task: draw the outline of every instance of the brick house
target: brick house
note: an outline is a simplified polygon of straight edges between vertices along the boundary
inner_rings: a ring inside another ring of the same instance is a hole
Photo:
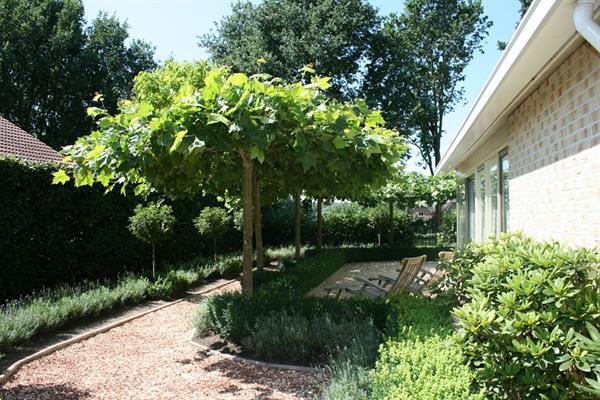
[[[470,240],[480,241],[504,231],[521,231],[540,240],[556,240],[571,245],[592,247],[600,245],[600,51],[599,1],[535,0],[525,15],[446,154],[437,167],[437,174],[455,170],[458,178],[457,235],[459,246]]]
[[[428,221],[432,219],[434,215],[434,211],[432,208],[428,207],[415,207],[410,210],[410,213],[413,220],[421,220]]]
[[[58,152],[17,126],[4,118],[0,116],[0,156],[4,156],[15,157],[25,161],[43,163],[60,163],[63,158]]]

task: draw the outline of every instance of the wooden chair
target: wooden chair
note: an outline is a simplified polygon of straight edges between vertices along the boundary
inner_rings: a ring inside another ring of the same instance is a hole
[[[332,291],[337,290],[335,297],[339,298],[344,291],[356,295],[371,297],[382,297],[391,294],[408,291],[411,285],[415,280],[422,266],[426,260],[426,255],[412,258],[406,258],[401,261],[402,266],[397,277],[393,278],[384,275],[380,275],[376,278],[366,279],[360,277],[354,278],[362,283],[360,287],[356,289],[346,287],[326,288],[327,294],[330,295]],[[372,281],[381,282],[377,284]]]
[[[440,261],[435,271],[432,273],[428,271],[423,271],[423,275],[417,277],[417,280],[421,285],[420,291],[424,291],[428,292],[439,284],[443,279],[445,274],[443,269],[439,267],[440,264],[445,263],[451,261],[454,255],[454,252],[446,251],[442,251],[438,253],[438,257]]]

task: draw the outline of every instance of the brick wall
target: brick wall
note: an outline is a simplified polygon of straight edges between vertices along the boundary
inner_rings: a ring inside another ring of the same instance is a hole
[[[573,245],[600,246],[600,54],[585,42],[573,52],[513,113],[509,118],[510,201],[510,230],[521,230],[539,239],[553,239]]]

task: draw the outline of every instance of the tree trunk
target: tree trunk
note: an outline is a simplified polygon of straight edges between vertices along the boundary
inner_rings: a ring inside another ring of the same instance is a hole
[[[322,244],[322,207],[323,199],[319,197],[317,200],[317,248],[321,250]]]
[[[156,254],[155,256],[156,251],[156,247],[155,243],[152,243],[152,275],[153,279],[155,279],[156,271]]]
[[[253,163],[248,153],[242,152],[243,169],[244,171],[242,185],[243,215],[243,258],[242,281],[242,293],[248,297],[252,297],[253,293],[252,275],[253,245],[252,247],[253,231],[252,215],[253,209],[252,193],[253,173]]]
[[[253,184],[254,196],[254,213],[255,235],[256,258],[257,270],[262,271],[264,267],[264,252],[263,248],[262,227],[261,195],[260,179],[255,169],[254,174],[254,180]]]
[[[301,254],[301,202],[300,204],[301,198],[301,191],[297,190],[294,195],[295,205],[295,257],[296,259],[300,258]]]
[[[215,235],[213,235],[213,248],[214,258],[216,261],[217,255],[217,236]]]
[[[388,241],[390,246],[393,246],[394,242],[394,210],[393,208],[394,204],[393,200],[389,200],[389,232]]]
[[[435,212],[434,216],[435,224],[435,230],[440,233],[442,222],[442,205],[438,203],[437,203],[435,207]]]

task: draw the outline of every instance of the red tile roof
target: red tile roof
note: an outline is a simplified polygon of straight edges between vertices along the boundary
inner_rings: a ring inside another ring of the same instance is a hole
[[[61,161],[63,157],[55,150],[4,118],[0,117],[0,155],[13,156],[27,161],[36,162],[53,162],[57,163]]]

